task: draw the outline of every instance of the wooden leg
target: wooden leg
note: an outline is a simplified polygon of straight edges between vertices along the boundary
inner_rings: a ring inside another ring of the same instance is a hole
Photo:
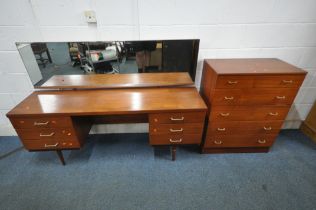
[[[176,157],[176,146],[174,145],[171,146],[172,157],[172,161],[175,161]]]
[[[61,150],[56,150],[58,156],[62,164],[65,165],[66,164]]]

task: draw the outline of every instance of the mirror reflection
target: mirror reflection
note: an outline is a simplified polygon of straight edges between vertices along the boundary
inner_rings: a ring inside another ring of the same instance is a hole
[[[32,82],[34,86],[40,86],[54,75],[73,75],[96,74],[118,74],[139,73],[172,72],[188,72],[193,80],[195,79],[195,73],[199,44],[199,40],[158,40],[154,41],[124,41],[102,42],[64,42],[32,43],[17,43],[17,47]]]

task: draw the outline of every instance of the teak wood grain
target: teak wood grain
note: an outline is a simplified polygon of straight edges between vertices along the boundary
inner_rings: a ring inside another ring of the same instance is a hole
[[[126,88],[149,87],[165,87],[188,86],[193,86],[194,83],[188,73],[184,72],[178,72],[174,73],[145,73],[141,74],[137,73],[133,74],[105,74],[83,75],[55,75],[48,80],[43,85],[34,87],[40,89],[89,89],[112,88]]]
[[[217,107],[213,107],[209,117],[210,122],[211,121],[256,121],[265,120],[263,121],[270,120],[268,121],[275,120],[284,120],[287,115],[290,107],[288,106],[263,106],[259,107],[237,106],[215,106]]]
[[[149,131],[150,135],[172,134],[198,134],[202,133],[204,125],[203,123],[193,123],[187,124],[189,123],[177,124],[153,124],[151,123],[149,127]]]
[[[67,149],[80,149],[83,145],[92,125],[96,123],[132,123],[149,122],[151,128],[155,126],[150,133],[150,145],[172,145],[172,159],[175,160],[176,145],[185,144],[201,144],[202,133],[207,107],[195,88],[192,81],[187,73],[164,73],[162,74],[107,75],[81,76],[71,76],[61,77],[61,82],[68,83],[64,86],[55,86],[58,82],[57,76],[51,80],[56,82],[51,87],[63,89],[63,91],[45,90],[35,91],[9,112],[7,115],[17,132],[25,148],[31,151],[55,150],[63,164],[65,164],[61,151]],[[158,124],[162,122],[168,122],[172,124]],[[180,127],[185,130],[179,132]],[[156,130],[155,135],[151,135]]]
[[[69,128],[60,128],[58,129],[18,129],[16,130],[20,138],[21,137],[23,139],[36,139],[40,140],[55,139],[62,139],[66,141],[69,140],[73,140],[77,139],[77,138],[73,129]]]
[[[38,91],[34,92],[14,108],[7,114],[8,117],[31,116],[46,116],[53,115],[72,116],[95,115],[128,114],[148,113],[179,112],[199,111],[206,112],[207,108],[196,89],[192,87],[186,88],[151,88],[129,89],[94,90],[60,91]]]
[[[286,74],[301,74],[305,75],[306,73],[305,71],[290,64],[275,58],[246,58],[244,59],[206,59],[205,61],[217,74],[226,75],[224,74],[235,75],[265,75]]]
[[[28,139],[24,139],[22,142],[25,148],[31,151],[47,150],[68,149],[79,149],[80,147],[78,141],[71,141],[61,142],[60,140],[52,139],[40,140]],[[44,145],[57,145],[53,148],[51,148]]]
[[[277,134],[266,135],[262,134],[254,134],[248,135],[226,135],[210,136],[206,137],[205,143],[206,147],[268,147],[272,145],[274,141]]]
[[[234,121],[210,122],[208,126],[208,131],[207,136],[220,135],[232,135],[240,132],[241,131],[248,134],[271,134],[278,133],[283,123],[282,119],[279,121]]]
[[[261,104],[268,105],[291,105],[297,93],[297,89],[289,88],[285,89],[285,88],[276,89],[266,88],[262,89],[233,89],[235,90],[227,89],[219,89],[214,91],[213,96],[210,103],[215,106],[220,105],[263,105]]]
[[[247,88],[296,88],[300,87],[305,77],[305,74],[279,74],[275,75],[271,75],[267,76],[263,75],[258,76],[250,75],[219,75],[218,78],[216,82],[216,89],[220,89],[222,88],[226,89]]]
[[[43,116],[39,117],[30,117],[26,118],[16,117],[11,119],[11,121],[12,125],[16,128],[24,128],[22,129],[29,128],[35,129],[40,128],[53,128],[68,127],[72,127],[72,122],[70,118],[71,117],[48,117]]]
[[[205,114],[204,112],[192,112],[184,113],[179,112],[175,113],[160,113],[150,114],[149,117],[149,122],[153,124],[157,123],[159,124],[163,124],[167,123],[167,124],[171,123],[176,124],[181,123],[179,124],[188,123],[197,123],[204,122]]]
[[[198,144],[198,146],[201,142],[201,139],[202,133],[198,134],[169,134],[155,135],[151,135],[150,138],[150,144],[153,145],[164,145],[177,144],[175,145],[184,144]]]
[[[208,126],[204,133],[205,139],[202,151],[205,152],[267,152],[269,147],[273,144],[275,136],[277,135],[293,101],[305,77],[306,72],[294,66],[280,60],[271,58],[254,58],[252,59],[209,59],[204,61],[203,75],[201,83],[201,95],[209,108],[208,115],[209,115]],[[267,135],[264,140],[261,139],[262,135]],[[260,137],[260,140],[254,140]],[[252,136],[245,136],[246,134]]]
[[[302,124],[300,128],[302,132],[306,134],[308,136],[315,142],[316,142],[316,101],[313,106],[305,120]]]

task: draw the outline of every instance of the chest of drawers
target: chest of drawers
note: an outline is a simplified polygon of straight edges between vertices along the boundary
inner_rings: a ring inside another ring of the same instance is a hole
[[[267,152],[272,145],[277,135],[301,85],[305,77],[306,72],[282,61],[277,59],[211,59],[204,62],[203,74],[201,84],[201,94],[208,106],[208,119],[202,151],[205,153],[228,152]]]

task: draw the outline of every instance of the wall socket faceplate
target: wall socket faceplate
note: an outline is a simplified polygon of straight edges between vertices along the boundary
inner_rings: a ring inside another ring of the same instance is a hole
[[[95,11],[91,10],[88,10],[84,11],[84,14],[87,22],[90,23],[95,23],[97,22],[96,17]]]

